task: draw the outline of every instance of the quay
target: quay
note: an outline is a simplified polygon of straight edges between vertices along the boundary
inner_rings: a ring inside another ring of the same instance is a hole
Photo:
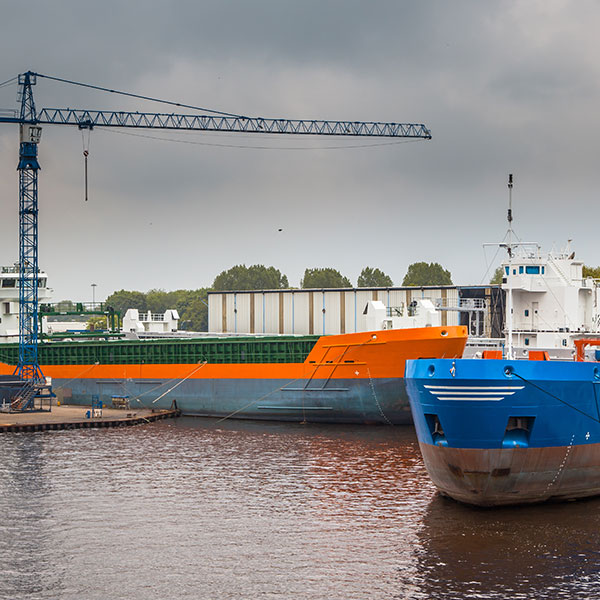
[[[140,425],[180,416],[180,410],[157,410],[145,409],[127,410],[108,408],[103,408],[100,416],[96,416],[92,418],[85,416],[93,414],[90,406],[60,405],[53,406],[51,411],[28,412],[18,413],[0,413],[0,433],[9,432],[23,432],[52,431],[72,429],[108,428]]]

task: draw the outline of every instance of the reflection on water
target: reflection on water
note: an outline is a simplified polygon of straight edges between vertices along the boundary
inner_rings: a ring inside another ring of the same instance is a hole
[[[543,598],[560,599],[591,598],[600,597],[600,499],[594,499],[576,502],[496,509],[472,509],[436,495],[429,504],[423,516],[419,533],[418,554],[420,588],[427,598]]]
[[[496,511],[469,509],[437,496],[424,471],[412,428],[310,426],[185,418],[126,430],[100,430],[6,434],[0,436],[0,554],[4,559],[0,589],[0,598],[240,598],[260,596],[266,598],[560,598],[591,597],[599,581],[596,575],[600,501]]]

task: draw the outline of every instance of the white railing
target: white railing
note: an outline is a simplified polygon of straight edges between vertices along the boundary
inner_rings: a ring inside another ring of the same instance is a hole
[[[146,312],[147,313],[144,313],[140,314],[140,321],[143,322],[165,322],[164,315],[164,313],[150,313],[150,314]]]
[[[461,298],[457,299],[439,298],[434,301],[435,306],[438,308],[461,310],[484,310],[486,306],[485,300],[481,298]]]
[[[392,306],[386,307],[386,316],[389,317],[400,317],[404,316],[405,306],[402,302],[400,306]]]
[[[0,271],[1,273],[12,274],[18,274],[19,272],[19,265],[18,263],[12,266],[4,266],[0,267]],[[38,274],[42,272],[41,271],[38,267]]]

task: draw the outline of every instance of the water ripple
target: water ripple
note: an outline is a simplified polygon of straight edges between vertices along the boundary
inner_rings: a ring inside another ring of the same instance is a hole
[[[0,598],[35,599],[271,598],[383,599],[492,598],[588,598],[598,586],[599,500],[521,509],[473,510],[437,496],[425,473],[412,428],[327,427],[181,419],[132,429],[3,434],[0,440],[0,511],[0,555],[6,559],[0,584]]]

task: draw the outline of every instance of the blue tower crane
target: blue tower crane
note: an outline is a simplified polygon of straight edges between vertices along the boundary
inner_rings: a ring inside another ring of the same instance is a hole
[[[37,157],[37,149],[41,134],[41,128],[37,123],[36,112],[32,89],[36,82],[35,74],[26,73],[19,76],[21,101],[20,116],[20,143],[18,171],[19,177],[19,361],[16,373],[22,380],[36,380],[44,378],[39,365],[37,352],[38,348],[38,173],[40,166]]]
[[[422,124],[383,122],[313,120],[250,117],[206,109],[101,87],[28,71],[17,76],[20,110],[12,115],[0,115],[0,123],[16,123],[20,126],[19,175],[19,362],[14,373],[34,390],[43,383],[44,378],[38,358],[38,173],[40,169],[37,154],[43,124],[76,126],[81,129],[100,127],[190,130],[265,134],[370,137],[431,139],[431,132]],[[191,114],[160,113],[60,108],[42,108],[37,112],[32,89],[39,77],[64,83],[156,102],[193,110]],[[18,408],[25,410],[33,408],[33,391]],[[212,114],[199,114],[201,110]]]

